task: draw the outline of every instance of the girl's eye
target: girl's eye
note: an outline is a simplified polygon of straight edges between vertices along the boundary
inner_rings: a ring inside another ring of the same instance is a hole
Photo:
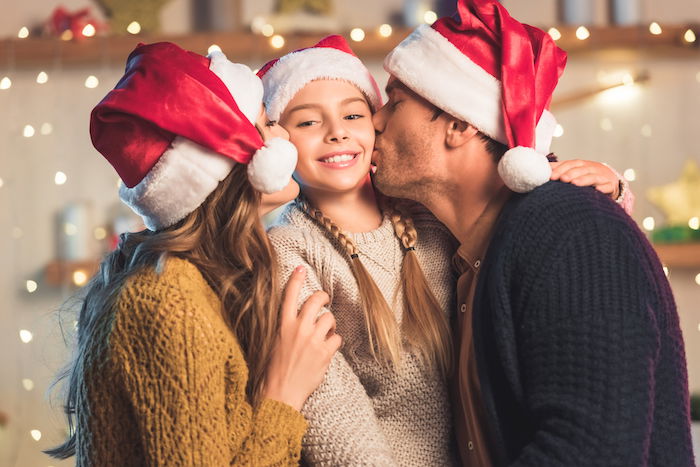
[[[305,121],[298,124],[297,127],[307,127],[313,125],[314,121]]]
[[[352,114],[347,116],[346,115],[345,119],[350,120],[354,120],[362,118],[364,118],[364,115],[358,114]]]
[[[268,121],[266,124],[267,127],[272,127],[276,125],[277,125],[277,121]]]
[[[400,100],[392,100],[390,103],[390,108],[394,109],[400,102],[403,102]]]

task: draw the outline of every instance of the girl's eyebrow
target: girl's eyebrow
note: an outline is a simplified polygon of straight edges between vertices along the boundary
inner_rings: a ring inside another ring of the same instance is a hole
[[[289,109],[287,113],[290,114],[296,111],[307,109],[316,109],[321,107],[321,104],[311,103],[306,104],[301,104]],[[360,102],[365,102],[365,99],[361,97],[350,97],[341,101],[341,105],[347,105],[347,104],[359,101]]]

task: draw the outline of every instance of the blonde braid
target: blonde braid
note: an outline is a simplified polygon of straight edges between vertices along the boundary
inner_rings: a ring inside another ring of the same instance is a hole
[[[375,361],[383,365],[396,368],[400,366],[402,349],[401,338],[395,316],[375,282],[359,258],[359,249],[353,240],[349,237],[329,218],[323,214],[321,210],[313,206],[301,195],[297,200],[297,206],[304,211],[330,234],[340,245],[350,257],[350,265],[358,286],[368,336],[370,352]]]
[[[402,200],[382,200],[394,228],[397,237],[406,251],[403,258],[401,274],[402,288],[404,299],[404,318],[402,324],[402,330],[407,340],[414,348],[426,363],[431,366],[440,368],[445,375],[450,372],[452,357],[452,350],[450,330],[446,315],[433,293],[428,284],[415,252],[418,236],[413,220],[409,213],[409,207]]]

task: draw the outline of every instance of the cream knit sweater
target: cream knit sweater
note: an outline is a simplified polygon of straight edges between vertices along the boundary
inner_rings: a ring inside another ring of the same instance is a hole
[[[300,265],[307,266],[307,280],[300,300],[304,300],[316,290],[325,290],[330,296],[329,308],[337,320],[337,333],[343,337],[343,347],[333,360],[323,383],[309,398],[302,411],[310,425],[303,441],[302,457],[311,465],[334,466],[445,466],[458,464],[453,443],[452,417],[446,382],[437,372],[423,368],[413,354],[403,354],[404,364],[398,373],[383,368],[370,357],[368,342],[357,284],[351,271],[347,254],[327,232],[293,203],[281,215],[276,225],[270,229],[269,236],[278,254],[283,284],[287,281],[294,268]],[[361,260],[394,310],[399,324],[402,318],[403,302],[400,287],[400,275],[403,251],[387,217],[379,228],[367,233],[349,234],[359,248]],[[446,228],[422,208],[413,218],[419,235],[416,252],[431,289],[447,314],[453,310],[453,279],[450,266],[456,244]]]

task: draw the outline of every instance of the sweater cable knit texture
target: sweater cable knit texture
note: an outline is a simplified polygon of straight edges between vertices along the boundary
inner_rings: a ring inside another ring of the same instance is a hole
[[[221,315],[221,302],[195,266],[183,259],[169,258],[160,274],[151,269],[144,270],[129,278],[119,294],[114,311],[98,324],[97,339],[84,357],[85,367],[77,411],[77,465],[114,466],[225,466],[297,466],[306,423],[301,414],[286,404],[265,398],[256,410],[249,404],[245,393],[248,371],[240,346]]]
[[[337,321],[337,333],[343,337],[343,346],[332,361],[323,383],[311,396],[302,410],[308,421],[309,428],[303,442],[302,456],[310,465],[333,466],[441,466],[456,465],[452,425],[446,382],[437,370],[426,370],[412,352],[403,350],[401,370],[395,372],[380,365],[371,357],[357,283],[350,268],[348,253],[328,232],[296,205],[292,203],[281,216],[277,224],[268,233],[277,252],[281,268],[281,279],[286,282],[295,267],[303,264],[308,270],[301,301],[317,290],[324,290],[330,294],[330,309]],[[360,258],[395,313],[397,323],[402,322],[403,300],[400,290],[400,272],[404,253],[390,220],[385,217],[381,226],[371,232],[348,235],[358,248]],[[414,217],[419,237],[416,252],[431,289],[446,313],[452,313],[454,296],[454,282],[449,264],[456,245],[450,233],[423,208]]]

